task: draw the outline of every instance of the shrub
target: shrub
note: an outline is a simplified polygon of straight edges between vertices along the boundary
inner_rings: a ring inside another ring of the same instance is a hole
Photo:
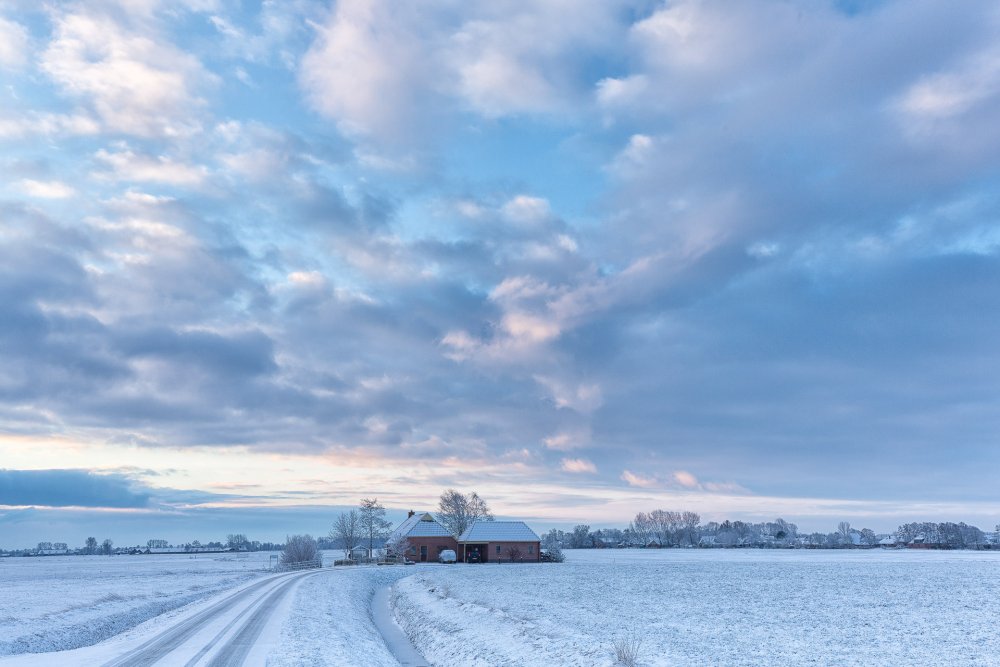
[[[559,545],[557,544],[553,544],[545,550],[548,555],[548,559],[552,562],[562,563],[566,559]]]
[[[613,645],[616,663],[625,667],[635,667],[640,663],[642,639],[634,635],[625,635],[614,640]]]
[[[282,565],[290,565],[315,561],[319,558],[318,548],[316,540],[311,535],[294,535],[287,538],[285,547],[281,557]]]

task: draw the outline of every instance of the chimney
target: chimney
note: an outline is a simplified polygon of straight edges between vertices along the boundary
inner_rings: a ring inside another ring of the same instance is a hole
[[[416,513],[412,510],[411,509],[408,513],[408,518],[411,518]]]

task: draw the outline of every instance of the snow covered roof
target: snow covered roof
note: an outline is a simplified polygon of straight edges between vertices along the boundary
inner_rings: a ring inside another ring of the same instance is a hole
[[[451,536],[450,532],[429,513],[417,513],[409,517],[393,531],[388,540],[392,542],[402,537],[447,537]]]
[[[459,542],[537,542],[541,539],[522,521],[476,521],[459,537]]]

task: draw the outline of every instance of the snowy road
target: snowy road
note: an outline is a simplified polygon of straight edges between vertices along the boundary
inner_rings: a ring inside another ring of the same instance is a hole
[[[123,655],[106,663],[104,667],[127,667],[160,664],[182,664],[186,667],[205,665],[213,667],[233,667],[245,664],[251,652],[263,653],[263,647],[258,647],[257,642],[275,610],[292,589],[305,577],[317,575],[317,572],[286,575],[258,582],[223,599],[191,617],[184,620]],[[224,622],[224,626],[218,630],[218,625]]]
[[[168,667],[234,667],[240,665],[262,665],[277,642],[283,620],[287,617],[294,591],[304,580],[314,577],[329,576],[329,572],[313,570],[269,577],[207,602],[169,620],[165,628],[163,622],[147,624],[124,636],[94,646],[57,653],[23,655],[0,661],[0,665],[41,664],[38,660],[45,660],[47,664],[69,664],[109,667],[137,667],[149,665]]]

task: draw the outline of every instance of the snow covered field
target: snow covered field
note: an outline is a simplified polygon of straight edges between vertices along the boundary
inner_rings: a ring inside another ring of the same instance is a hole
[[[1000,665],[1000,634],[994,629],[1000,610],[1000,552],[676,550],[620,551],[567,551],[564,564],[327,568],[301,580],[277,617],[268,666],[390,667],[397,665],[371,621],[370,600],[377,587],[391,586],[396,619],[432,665],[567,665],[611,667],[615,640],[631,637],[641,638],[641,666],[722,665]],[[264,575],[268,553],[243,558],[221,555],[126,557],[63,557],[0,560],[0,655],[64,649],[92,644],[166,612],[155,628],[181,613],[177,608]]]
[[[433,664],[612,666],[614,640],[631,636],[642,638],[640,665],[658,665],[999,665],[1000,635],[995,626],[1000,613],[1000,552],[679,550],[609,551],[567,551],[565,564],[455,566],[428,568],[395,584],[393,602],[397,619],[429,662]]]
[[[264,574],[269,554],[258,553],[239,556],[224,554],[127,556],[61,556],[38,558],[0,558],[0,655],[55,651],[90,645],[129,629],[153,617],[217,593]]]

